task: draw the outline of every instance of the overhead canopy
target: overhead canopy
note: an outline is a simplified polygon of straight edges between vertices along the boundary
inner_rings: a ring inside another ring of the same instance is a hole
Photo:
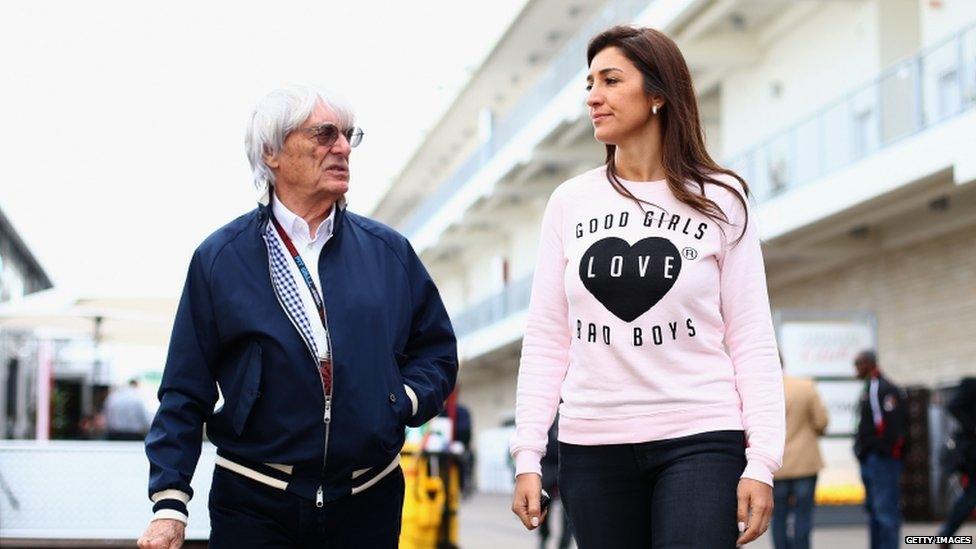
[[[20,300],[0,305],[0,330],[30,331],[42,335],[86,336],[91,338],[97,343],[119,343],[167,346],[177,303],[175,299],[136,297],[74,297],[54,288],[31,294]]]

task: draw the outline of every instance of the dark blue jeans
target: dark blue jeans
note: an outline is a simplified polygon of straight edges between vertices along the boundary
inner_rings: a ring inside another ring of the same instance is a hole
[[[736,492],[739,478],[746,464],[743,431],[716,431],[672,439],[634,444],[583,446],[561,443],[558,480],[563,501],[570,516],[574,534],[580,549],[687,548],[733,549],[738,535],[736,515]]]
[[[866,491],[865,506],[869,516],[870,549],[897,549],[901,544],[900,528],[901,524],[900,503],[900,478],[902,467],[902,460],[869,452],[860,463],[862,480]]]
[[[809,538],[812,526],[812,517],[814,505],[814,498],[817,475],[794,479],[778,480],[774,481],[774,511],[772,523],[772,531],[773,539],[776,549],[810,549]],[[792,535],[788,535],[787,520],[792,515],[794,524]]]
[[[964,492],[956,499],[944,524],[937,535],[944,536],[953,536],[970,515],[976,506],[976,477],[970,474],[968,484]]]
[[[370,488],[358,494],[343,497],[317,508],[315,502],[263,484],[217,466],[214,473],[209,502],[211,533],[209,544],[210,549],[232,548],[236,549],[263,548],[297,549],[311,547],[334,549],[368,548],[397,549],[404,493],[404,477],[399,467]]]

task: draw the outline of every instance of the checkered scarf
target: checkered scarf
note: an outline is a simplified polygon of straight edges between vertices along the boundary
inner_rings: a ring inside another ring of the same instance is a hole
[[[272,223],[269,222],[266,228],[265,239],[269,253],[273,288],[278,296],[286,311],[315,358],[319,356],[308,315],[290,268],[288,262],[294,260],[283,249]]]

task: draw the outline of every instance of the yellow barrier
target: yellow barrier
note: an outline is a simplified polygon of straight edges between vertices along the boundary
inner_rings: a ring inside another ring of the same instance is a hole
[[[815,493],[815,503],[818,505],[859,505],[864,503],[865,497],[865,491],[863,485],[859,484],[833,484],[835,485],[817,486]]]
[[[459,470],[456,457],[450,454],[437,453],[433,454],[421,453],[417,444],[406,444],[401,453],[401,464],[405,480],[405,491],[401,532],[399,540],[399,549],[440,549],[457,547],[458,539],[457,515],[460,499]]]

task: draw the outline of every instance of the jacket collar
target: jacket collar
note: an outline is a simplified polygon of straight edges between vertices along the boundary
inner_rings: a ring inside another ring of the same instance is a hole
[[[270,220],[272,213],[271,201],[273,194],[273,186],[266,184],[260,189],[257,200],[258,204],[257,212],[258,220],[257,230],[258,234],[263,234],[265,226]],[[334,213],[333,230],[333,238],[338,237],[345,214],[347,203],[345,196],[341,196],[337,201]]]

